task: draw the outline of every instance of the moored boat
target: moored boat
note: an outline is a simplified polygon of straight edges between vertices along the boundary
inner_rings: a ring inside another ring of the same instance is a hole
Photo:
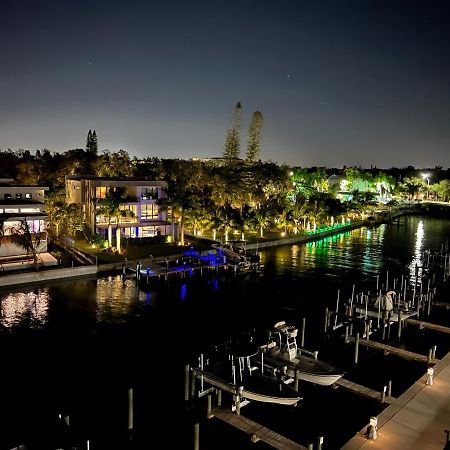
[[[297,377],[302,380],[317,384],[327,386],[333,384],[345,374],[332,365],[317,358],[317,352],[312,352],[298,348],[296,339],[298,332],[297,328],[283,321],[275,324],[270,334],[268,343],[260,347],[265,353],[265,360],[267,364],[275,363],[277,364],[282,363],[286,365],[287,369],[287,375],[293,378]]]

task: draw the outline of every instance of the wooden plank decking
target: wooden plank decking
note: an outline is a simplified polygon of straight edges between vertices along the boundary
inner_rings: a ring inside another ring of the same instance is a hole
[[[446,444],[446,436],[444,430],[449,429],[450,419],[450,352],[435,365],[435,375],[433,386],[426,386],[426,374],[422,377],[389,406],[378,415],[378,438],[374,440],[369,440],[363,436],[367,428],[365,427],[343,446],[342,450],[442,450]]]
[[[344,378],[340,378],[340,379],[336,381],[335,386],[341,387],[347,390],[373,400],[378,401],[382,401],[382,393],[378,391],[372,389],[358,384],[348,380]],[[395,399],[392,397],[387,397],[386,395],[384,403],[390,403]]]
[[[429,322],[419,321],[421,320],[412,319],[408,318],[405,322],[409,324],[418,326],[420,328],[424,328],[444,333],[450,334],[450,328],[445,326],[440,325]]]
[[[419,362],[428,363],[429,361],[428,356],[423,355],[419,354],[403,349],[385,344],[382,343],[361,338],[359,341],[360,345],[363,345],[367,347],[374,348],[381,350],[387,353],[390,353],[396,355],[405,359],[414,360]],[[355,339],[353,336],[349,336],[348,340],[354,343]],[[433,361],[438,361],[437,359]]]
[[[259,440],[277,449],[284,450],[306,450],[306,448],[283,436],[247,418],[232,412],[222,407],[214,407],[211,412],[212,415],[234,427],[250,435],[253,442],[257,442]]]

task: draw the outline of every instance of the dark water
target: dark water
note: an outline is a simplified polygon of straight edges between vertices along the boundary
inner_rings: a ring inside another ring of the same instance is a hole
[[[25,287],[1,292],[0,348],[1,354],[0,449],[26,444],[32,449],[58,448],[54,438],[60,430],[57,414],[70,414],[73,437],[80,442],[90,439],[91,449],[160,448],[193,449],[192,424],[200,418],[201,449],[266,448],[264,444],[251,444],[249,437],[214,420],[207,421],[195,406],[187,411],[183,401],[183,368],[186,361],[192,361],[198,353],[232,333],[254,327],[264,327],[284,319],[299,321],[306,316],[306,346],[320,350],[319,354],[333,361],[346,370],[348,378],[379,390],[389,379],[393,380],[394,395],[398,395],[425,371],[423,365],[404,361],[372,351],[360,350],[360,366],[353,368],[353,349],[343,345],[340,340],[323,337],[323,316],[325,306],[334,308],[338,288],[343,299],[349,297],[353,283],[360,289],[375,291],[377,274],[399,277],[417,262],[425,248],[437,249],[450,235],[450,221],[423,217],[408,218],[407,227],[383,226],[372,229],[364,228],[303,246],[280,247],[261,252],[264,276],[225,273],[191,276],[138,288],[133,280],[123,280],[118,276]],[[295,409],[272,405],[249,404],[242,412],[306,446],[320,435],[325,437],[325,448],[338,448],[366,424],[370,416],[381,411],[378,405],[343,391],[306,385],[302,387],[303,405]],[[402,343],[406,348],[426,354],[432,345],[438,344],[438,357],[450,350],[449,339],[429,332],[407,329]],[[131,445],[127,434],[127,388],[133,385],[135,394],[135,439]],[[439,310],[434,320],[450,324],[448,313]],[[442,298],[449,297],[447,291],[441,291]]]

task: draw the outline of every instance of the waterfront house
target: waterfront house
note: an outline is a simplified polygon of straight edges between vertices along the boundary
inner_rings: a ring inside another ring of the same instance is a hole
[[[107,239],[111,240],[111,236],[107,235],[113,226],[120,235],[126,238],[136,238],[151,237],[159,235],[173,235],[174,230],[167,216],[167,210],[161,206],[160,200],[167,199],[167,183],[163,181],[154,181],[134,179],[105,178],[90,176],[66,176],[66,196],[68,203],[76,203],[82,205],[86,225],[90,232],[102,235]],[[116,217],[108,217],[100,213],[101,200],[107,198],[109,190],[121,190],[120,209],[132,211],[131,217],[121,218],[118,223]]]
[[[2,178],[0,182],[0,270],[6,270],[30,267],[35,263],[31,257],[31,251],[13,241],[11,237],[15,230],[21,233],[25,232],[23,224],[26,220],[35,253],[38,257],[38,262],[45,262],[45,265],[53,265],[58,263],[47,251],[47,215],[45,211],[44,197],[48,187],[14,184],[14,179]]]

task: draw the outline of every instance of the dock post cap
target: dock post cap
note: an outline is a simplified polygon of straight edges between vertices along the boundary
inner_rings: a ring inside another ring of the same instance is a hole
[[[432,367],[428,367],[427,371],[427,375],[426,384],[428,386],[432,386],[433,384],[434,368]]]
[[[378,436],[377,435],[377,423],[378,421],[376,416],[371,416],[368,428],[366,432],[366,437],[370,440],[376,440]]]

